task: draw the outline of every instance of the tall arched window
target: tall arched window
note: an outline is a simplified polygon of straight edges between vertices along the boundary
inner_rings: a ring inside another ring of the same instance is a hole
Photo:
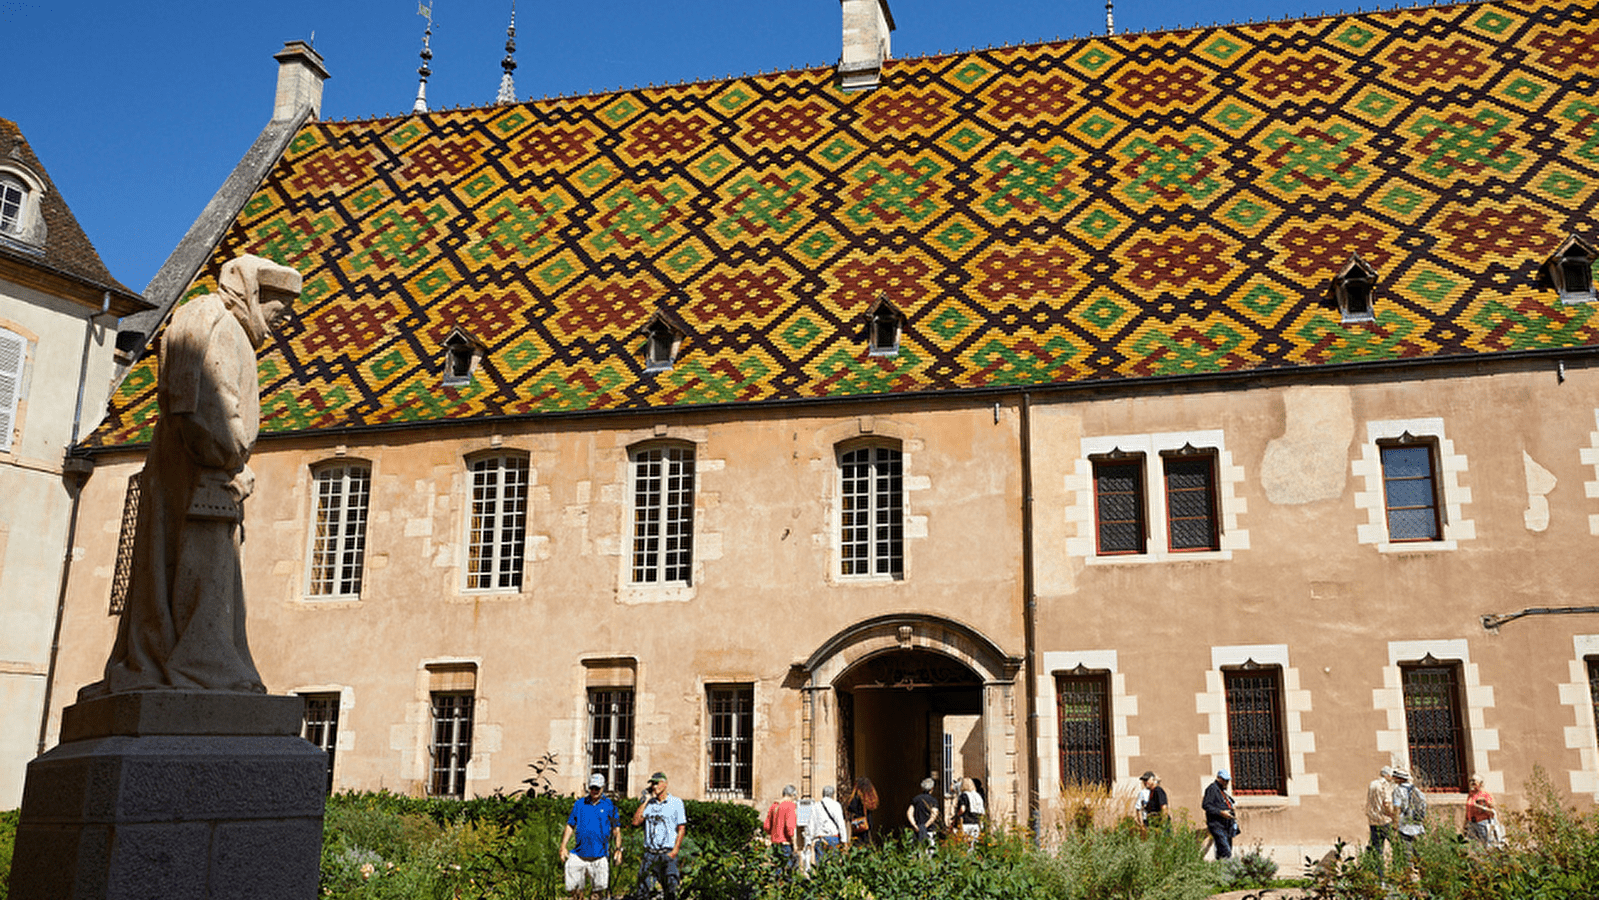
[[[313,470],[314,512],[308,594],[314,596],[357,596],[361,593],[370,493],[370,466],[364,462],[352,461],[324,464]]]
[[[471,490],[468,530],[468,554],[466,570],[466,589],[471,590],[517,590],[522,584],[530,462],[525,454],[499,453],[475,457],[468,462]]]

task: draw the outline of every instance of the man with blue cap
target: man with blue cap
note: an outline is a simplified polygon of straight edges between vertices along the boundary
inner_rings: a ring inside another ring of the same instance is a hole
[[[1225,769],[1217,771],[1215,780],[1204,790],[1202,806],[1206,816],[1206,825],[1214,843],[1216,860],[1231,858],[1232,839],[1238,832],[1234,801],[1228,792],[1230,773]]]

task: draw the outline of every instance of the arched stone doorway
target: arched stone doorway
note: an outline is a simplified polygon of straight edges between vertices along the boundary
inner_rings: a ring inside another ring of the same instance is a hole
[[[977,775],[985,780],[991,817],[1018,819],[1023,802],[1018,771],[1016,677],[1023,659],[1005,654],[992,640],[966,625],[936,616],[905,614],[871,618],[838,633],[792,671],[788,684],[803,690],[802,790],[814,797],[824,784],[843,783],[861,773],[877,783],[882,803],[877,819],[890,826],[903,822],[903,812],[922,777],[942,775],[946,733],[951,737],[955,774]]]

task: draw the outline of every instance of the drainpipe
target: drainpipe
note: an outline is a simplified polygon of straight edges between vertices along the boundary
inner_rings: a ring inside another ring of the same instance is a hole
[[[1038,736],[1037,705],[1038,656],[1036,627],[1037,605],[1034,564],[1034,535],[1033,512],[1034,498],[1031,451],[1031,393],[1024,390],[1021,394],[1019,447],[1023,494],[1022,513],[1022,550],[1024,609],[1025,679],[1024,685],[1028,774],[1028,821],[1035,845],[1039,842],[1040,827],[1040,791],[1039,762],[1036,757]]]
[[[86,386],[92,340],[97,320],[109,312],[110,296],[109,291],[104,291],[100,310],[95,314],[91,314],[86,320],[85,338],[83,344],[75,410],[68,446],[76,444],[78,440]]]

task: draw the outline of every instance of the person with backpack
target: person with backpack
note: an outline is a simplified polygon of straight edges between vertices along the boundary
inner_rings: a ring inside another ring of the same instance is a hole
[[[1416,843],[1417,838],[1424,833],[1427,813],[1427,802],[1422,792],[1415,787],[1407,770],[1397,769],[1392,773],[1395,784],[1392,800],[1397,823],[1397,828],[1405,854],[1414,875],[1419,865],[1419,858]]]

